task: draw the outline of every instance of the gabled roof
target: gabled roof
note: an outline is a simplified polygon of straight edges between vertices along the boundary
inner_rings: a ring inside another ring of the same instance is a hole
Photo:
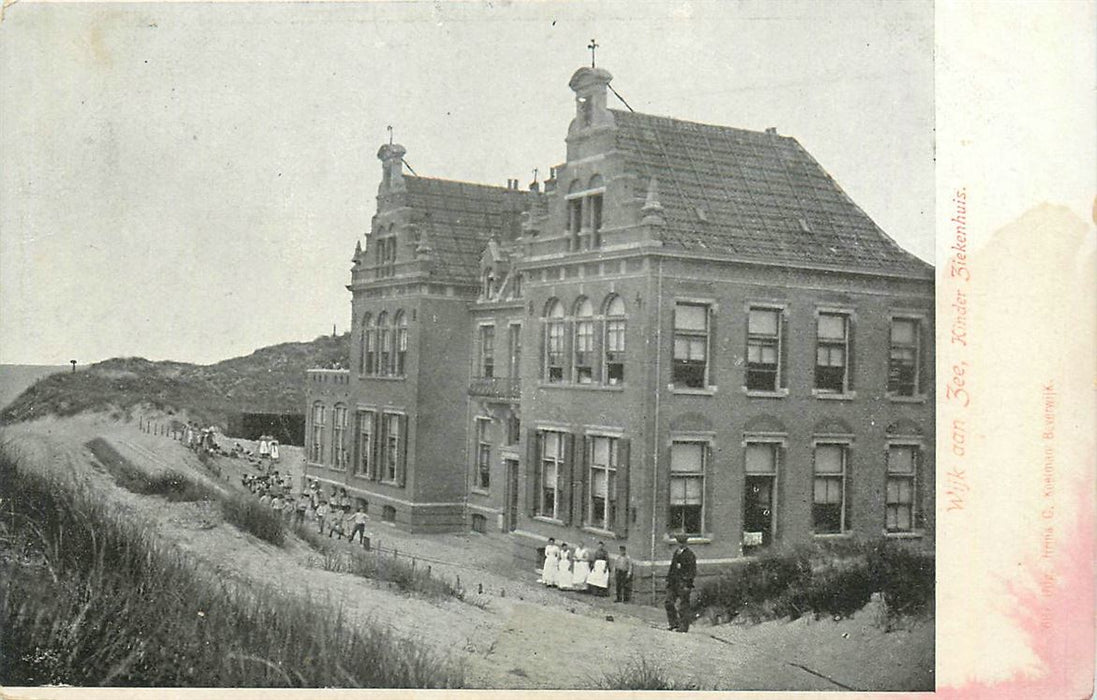
[[[478,280],[480,255],[493,236],[501,241],[515,238],[519,229],[519,212],[528,209],[535,194],[524,191],[456,181],[404,175],[408,206],[414,210],[413,218],[433,253],[431,273],[440,278],[472,283]]]
[[[770,132],[758,132],[609,109],[617,124],[616,145],[625,158],[627,169],[640,177],[640,187],[646,188],[651,178],[656,178],[658,196],[666,223],[662,236],[665,245],[698,251],[710,251],[759,261],[906,274],[922,277],[933,275],[931,267],[897,245],[842,190],[811,155],[795,139]]]

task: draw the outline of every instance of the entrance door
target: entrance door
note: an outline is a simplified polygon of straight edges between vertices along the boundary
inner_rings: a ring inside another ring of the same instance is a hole
[[[744,549],[769,545],[772,539],[773,519],[773,490],[774,480],[772,476],[752,476],[747,477],[746,481],[743,530],[744,534]]]
[[[507,482],[505,511],[506,525],[508,531],[512,532],[517,529],[519,500],[518,477],[518,461],[513,459],[505,459]]]

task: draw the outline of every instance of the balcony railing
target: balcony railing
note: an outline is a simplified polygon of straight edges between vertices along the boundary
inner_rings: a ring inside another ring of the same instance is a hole
[[[502,377],[475,377],[471,380],[468,392],[471,396],[475,396],[507,400],[519,400],[521,391],[520,378]]]

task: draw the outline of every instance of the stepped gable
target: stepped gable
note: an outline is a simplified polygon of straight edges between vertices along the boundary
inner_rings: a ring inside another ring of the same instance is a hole
[[[473,284],[478,281],[480,257],[492,236],[503,242],[513,240],[520,232],[520,212],[528,210],[536,194],[515,189],[448,180],[405,175],[407,204],[414,212],[421,236],[426,235],[432,252],[431,274],[437,278]]]
[[[900,247],[871,220],[794,138],[779,135],[773,130],[761,132],[698,123],[611,109],[616,125],[616,146],[624,156],[627,168],[645,183],[656,177],[666,225],[661,236],[667,246],[732,255],[743,259],[800,266],[827,267],[932,278],[932,267]]]

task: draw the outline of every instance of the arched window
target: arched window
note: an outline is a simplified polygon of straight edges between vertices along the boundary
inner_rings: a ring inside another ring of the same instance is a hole
[[[381,312],[378,316],[377,321],[379,362],[377,373],[382,376],[388,376],[391,372],[392,348],[392,329],[389,324],[389,316],[387,312]]]
[[[564,381],[564,372],[565,356],[564,349],[565,331],[564,308],[560,301],[552,298],[546,307],[544,322],[544,379],[551,383],[559,383]]]
[[[401,309],[396,315],[394,323],[395,327],[395,370],[394,374],[397,376],[404,376],[406,372],[406,361],[408,338],[408,331],[406,314]]]
[[[370,314],[366,314],[362,319],[362,354],[358,364],[358,374],[373,374],[373,325],[373,318]]]
[[[588,384],[593,382],[594,346],[594,331],[593,308],[588,298],[582,297],[576,302],[574,309],[573,365],[574,371],[574,382],[582,384]]]
[[[609,385],[624,384],[625,376],[626,322],[625,313],[625,306],[622,298],[617,295],[613,295],[607,299],[604,312],[605,318],[603,346],[604,350],[603,366],[604,382]]]

